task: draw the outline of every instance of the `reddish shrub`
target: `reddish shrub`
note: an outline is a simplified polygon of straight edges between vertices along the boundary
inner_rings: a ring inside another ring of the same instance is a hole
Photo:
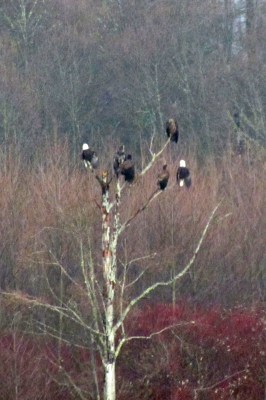
[[[129,343],[122,354],[119,366],[120,380],[131,383],[132,390],[125,391],[130,398],[175,399],[193,399],[194,394],[198,393],[200,399],[209,399],[218,400],[238,398],[245,400],[260,400],[264,389],[263,378],[265,363],[266,345],[265,341],[264,312],[257,310],[239,309],[226,312],[218,309],[205,311],[201,309],[192,312],[187,306],[173,310],[171,306],[160,305],[149,307],[135,313],[132,328],[128,327],[129,331],[134,335],[149,335],[153,332],[163,330],[160,334],[152,336],[150,340],[136,340]],[[142,392],[142,387],[146,388],[146,397],[135,395]],[[168,326],[169,330],[162,329]]]

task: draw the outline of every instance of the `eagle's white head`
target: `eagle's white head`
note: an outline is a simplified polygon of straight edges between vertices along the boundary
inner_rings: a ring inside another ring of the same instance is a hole
[[[185,160],[180,160],[180,167],[186,167],[186,163]]]
[[[82,150],[88,150],[89,148],[88,144],[86,143],[85,142],[82,146]]]

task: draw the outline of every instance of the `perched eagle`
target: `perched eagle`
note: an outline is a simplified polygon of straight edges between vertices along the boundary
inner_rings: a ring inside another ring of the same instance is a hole
[[[97,179],[101,186],[102,191],[102,195],[105,195],[109,190],[109,186],[112,180],[112,176],[109,180],[108,177],[108,171],[103,171],[101,176],[100,178],[97,174],[96,176],[96,180]]]
[[[125,176],[125,181],[132,183],[135,177],[135,168],[134,163],[133,163],[131,154],[128,154],[126,157],[125,161],[120,165],[120,173]]]
[[[177,121],[176,120],[171,118],[166,123],[166,129],[167,137],[171,139],[170,140],[175,142],[176,143],[178,142],[179,134]]]
[[[84,164],[86,168],[90,165],[93,169],[96,169],[98,167],[99,163],[98,157],[95,152],[87,145],[89,144],[84,143],[82,147],[82,150],[81,157],[84,162]]]
[[[185,185],[188,189],[191,185],[191,183],[192,183],[189,169],[186,167],[186,163],[185,160],[180,160],[180,165],[177,170],[177,183],[179,183],[180,187],[184,186],[184,182],[185,184]]]
[[[126,157],[125,150],[125,146],[123,145],[121,145],[118,150],[114,157],[114,159],[113,166],[116,177],[118,178],[121,171],[120,170],[121,164],[125,161]]]
[[[157,183],[160,189],[160,190],[164,190],[166,187],[167,186],[170,174],[168,170],[167,169],[167,164],[164,164],[163,167],[163,171],[158,175],[158,179]]]

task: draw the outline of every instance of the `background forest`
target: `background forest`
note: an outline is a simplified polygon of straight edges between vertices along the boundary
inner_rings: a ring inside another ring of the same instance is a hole
[[[0,287],[2,293],[13,292],[15,297],[0,296],[0,400],[46,400],[101,399],[102,372],[94,344],[84,329],[22,299],[38,297],[52,304],[55,298],[65,305],[86,313],[86,303],[74,282],[81,281],[80,266],[85,258],[89,267],[93,256],[97,279],[97,266],[101,264],[101,214],[97,205],[102,192],[92,175],[85,171],[80,159],[81,145],[85,140],[98,152],[102,166],[111,168],[113,155],[121,142],[132,152],[138,173],[149,159],[149,144],[152,137],[154,146],[159,148],[166,141],[165,120],[176,116],[180,127],[180,140],[176,147],[170,146],[163,155],[168,164],[171,175],[168,189],[134,220],[119,242],[118,255],[120,272],[126,265],[129,282],[133,282],[144,271],[143,278],[128,286],[124,301],[136,296],[149,284],[173,276],[188,262],[211,210],[222,200],[219,212],[190,271],[179,281],[148,296],[136,307],[126,325],[132,335],[152,337],[145,341],[131,341],[124,348],[118,363],[117,400],[162,400],[219,399],[264,400],[266,395],[266,341],[265,337],[266,265],[265,241],[266,223],[265,191],[266,83],[266,0],[116,0],[0,0]],[[161,158],[143,179],[122,194],[121,216],[126,219],[143,203],[156,188],[157,175],[161,168]],[[185,158],[192,174],[191,190],[180,190],[175,183],[175,173],[180,158]],[[164,331],[164,326],[174,325],[173,329]],[[68,275],[63,277],[61,265]]]

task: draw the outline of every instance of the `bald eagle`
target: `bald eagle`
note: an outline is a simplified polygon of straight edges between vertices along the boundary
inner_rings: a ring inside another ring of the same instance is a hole
[[[167,137],[171,139],[170,140],[175,142],[176,143],[178,142],[179,134],[178,125],[176,120],[172,118],[166,122],[166,129]]]
[[[163,171],[158,175],[158,179],[157,183],[160,189],[160,190],[164,190],[166,187],[168,183],[169,177],[170,175],[168,170],[167,169],[167,164],[164,164],[163,167]]]
[[[186,167],[186,163],[185,160],[180,160],[180,165],[177,170],[177,183],[179,183],[180,187],[183,187],[185,185],[188,189],[191,185],[191,183],[192,183],[189,169]]]
[[[125,150],[125,146],[123,145],[121,145],[115,155],[114,158],[113,166],[116,177],[118,178],[121,171],[120,172],[120,167],[123,162],[125,161],[126,157]]]
[[[125,161],[120,165],[120,171],[122,175],[124,175],[126,181],[130,183],[132,183],[135,177],[135,168],[134,163],[133,163],[131,154],[128,154],[126,157]]]
[[[82,147],[82,150],[81,157],[84,162],[84,164],[86,168],[90,165],[93,169],[96,169],[98,167],[99,163],[98,156],[97,156],[95,151],[94,151],[89,147],[87,143],[84,143]]]

